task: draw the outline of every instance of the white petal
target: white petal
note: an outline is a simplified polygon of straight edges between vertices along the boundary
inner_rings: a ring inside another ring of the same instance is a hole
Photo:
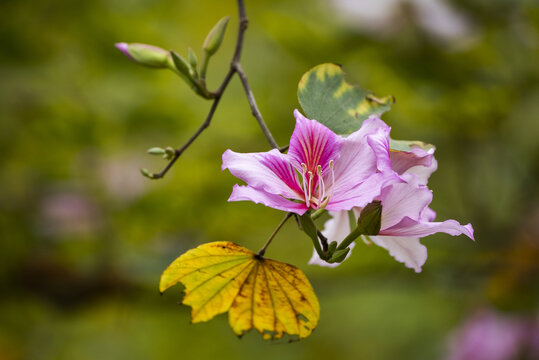
[[[370,238],[375,244],[388,250],[390,255],[394,257],[398,261],[404,263],[406,267],[414,269],[417,273],[421,272],[421,268],[427,258],[427,248],[421,244],[419,238],[384,236],[371,236]]]

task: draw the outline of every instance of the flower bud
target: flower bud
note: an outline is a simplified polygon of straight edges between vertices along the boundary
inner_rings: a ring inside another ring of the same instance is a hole
[[[342,250],[336,250],[335,252],[329,260],[328,262],[331,263],[340,263],[343,261],[344,261],[350,250],[350,248],[346,248]]]
[[[173,158],[176,153],[175,149],[171,147],[168,147],[164,149],[163,159],[169,160]]]
[[[131,60],[141,65],[154,68],[170,68],[171,65],[168,51],[158,47],[150,45],[137,43],[130,43],[130,44],[122,42],[114,45]]]
[[[219,48],[222,42],[226,29],[229,20],[228,16],[219,20],[218,22],[209,33],[206,38],[204,42],[203,47],[204,51],[210,56],[214,54]]]
[[[188,59],[189,63],[194,70],[196,71],[198,61],[196,55],[192,49],[190,48],[188,48]]]
[[[334,253],[338,245],[336,241],[332,241],[329,245],[328,247],[327,254],[331,257]]]
[[[375,200],[364,207],[361,212],[358,221],[358,225],[357,229],[361,235],[376,235],[380,232],[381,224],[381,220],[382,206],[380,201]]]
[[[147,153],[153,155],[161,155],[165,154],[165,149],[163,149],[159,147],[154,147],[147,150]]]
[[[170,52],[171,57],[177,70],[192,82],[194,81],[193,76],[192,76],[194,72],[191,68],[191,65],[181,56],[174,51],[172,49]]]
[[[150,173],[147,169],[143,168],[141,168],[140,171],[142,175],[150,179],[154,179],[154,174]]]

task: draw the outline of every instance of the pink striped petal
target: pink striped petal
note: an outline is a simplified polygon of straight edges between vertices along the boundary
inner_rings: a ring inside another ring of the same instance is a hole
[[[415,175],[404,174],[403,179],[409,182],[396,182],[383,188],[381,192],[380,199],[382,203],[382,220],[381,229],[386,229],[398,223],[406,216],[419,221],[424,210],[432,201],[432,193],[427,187],[418,185]]]
[[[341,193],[336,191],[334,195],[331,197],[326,209],[332,211],[350,210],[356,207],[363,207],[374,200],[380,193],[384,185],[388,181],[388,175],[383,173],[375,173],[355,187],[346,191]]]
[[[274,149],[268,152],[258,153],[238,153],[228,150],[222,156],[223,161],[222,170],[227,169],[235,176],[245,181],[251,187],[261,189],[268,193],[279,195],[293,199],[302,199],[303,192],[299,186],[298,178],[294,169],[288,160],[287,155],[281,154],[278,150]]]
[[[375,197],[379,196],[382,186],[390,179],[396,179],[395,173],[391,169],[389,158],[389,134],[390,128],[378,118],[372,117],[363,122],[362,128],[345,138],[340,157],[335,164],[335,183],[330,191],[330,199],[327,209],[335,211],[342,210],[349,210],[353,207],[361,207],[372,201]]]
[[[400,222],[389,228],[386,228],[380,231],[379,235],[392,236],[422,237],[439,232],[443,232],[455,236],[463,234],[474,240],[473,232],[473,228],[471,224],[463,225],[454,220],[448,220],[441,222],[432,222],[415,220],[405,216]]]
[[[310,120],[305,117],[296,109],[294,113],[296,120],[296,125],[290,141],[288,155],[295,160],[296,166],[300,169],[302,163],[306,165],[308,171],[316,175],[317,166],[320,165],[324,173],[328,171],[329,167],[329,160],[335,161],[338,157],[341,150],[343,140],[328,128],[315,120]]]
[[[251,201],[256,203],[260,203],[266,206],[280,210],[289,212],[293,212],[299,215],[303,215],[308,209],[304,203],[298,203],[287,199],[281,196],[269,193],[261,189],[253,188],[249,186],[244,186],[234,185],[232,194],[227,201]]]

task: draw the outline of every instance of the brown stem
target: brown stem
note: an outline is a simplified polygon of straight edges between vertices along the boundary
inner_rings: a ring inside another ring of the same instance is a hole
[[[253,94],[251,89],[246,75],[240,63],[236,61],[233,65],[236,71],[240,78],[248,101],[251,109],[252,115],[254,116],[266,138],[270,144],[274,148],[279,148],[279,146],[273,137],[262,116],[258,108]]]
[[[227,86],[231,79],[234,74],[234,70],[231,68],[227,74],[221,85],[215,94],[215,97],[209,112],[204,122],[198,129],[190,138],[186,143],[179,148],[175,149],[173,157],[164,169],[159,173],[153,174],[152,179],[158,179],[163,177],[173,165],[181,155],[196,139],[210,124],[214,114],[220,101],[222,95]]]
[[[244,39],[244,34],[248,26],[248,20],[243,0],[237,0],[239,16],[239,25],[237,38],[234,53],[229,70],[217,91],[211,93],[214,97],[212,105],[204,122],[185,144],[175,150],[174,155],[164,169],[160,172],[155,174],[151,174],[151,179],[162,179],[182,154],[210,124],[221,98],[231,79],[237,73],[240,78],[246,94],[253,115],[256,119],[269,144],[274,148],[279,148],[264,120],[258,108],[250,87],[246,76],[242,68],[240,63]]]
[[[317,229],[317,234],[320,241],[322,245],[322,249],[325,254],[328,250],[328,241],[326,237],[322,234],[320,230]]]
[[[262,257],[265,253],[266,249],[269,245],[273,239],[288,219],[294,215],[294,213],[287,213],[272,233],[266,242],[257,254],[258,256]]]

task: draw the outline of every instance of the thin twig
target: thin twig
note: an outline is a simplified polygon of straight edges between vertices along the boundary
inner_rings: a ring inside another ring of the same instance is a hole
[[[293,213],[288,212],[278,225],[272,233],[266,242],[263,246],[258,252],[258,256],[262,257],[265,253],[266,249],[284,224],[285,224],[288,219],[294,215],[294,213]]]
[[[269,143],[274,148],[279,148],[265,122],[257,106],[245,74],[240,63],[244,39],[244,34],[248,26],[248,19],[246,15],[245,5],[243,0],[237,0],[239,16],[239,22],[238,33],[233,57],[231,61],[229,70],[217,91],[213,92],[214,98],[212,105],[204,122],[185,144],[175,150],[172,158],[163,170],[159,173],[155,174],[151,174],[152,179],[162,179],[182,154],[210,124],[214,115],[221,98],[230,81],[236,72],[239,75],[249,102],[251,110]]]
[[[163,177],[187,148],[191,145],[202,132],[210,125],[211,121],[219,103],[224,90],[225,90],[232,77],[234,74],[234,70],[231,68],[227,74],[221,85],[217,91],[211,107],[209,112],[203,124],[199,128],[184,145],[174,151],[174,156],[167,165],[161,172],[157,174],[153,174],[153,179],[158,179]]]
[[[251,89],[246,75],[240,63],[234,63],[235,69],[240,78],[247,98],[251,109],[252,114],[256,119],[262,131],[270,144],[274,148],[279,148],[279,146],[276,142],[267,126],[258,108],[253,94]]]

